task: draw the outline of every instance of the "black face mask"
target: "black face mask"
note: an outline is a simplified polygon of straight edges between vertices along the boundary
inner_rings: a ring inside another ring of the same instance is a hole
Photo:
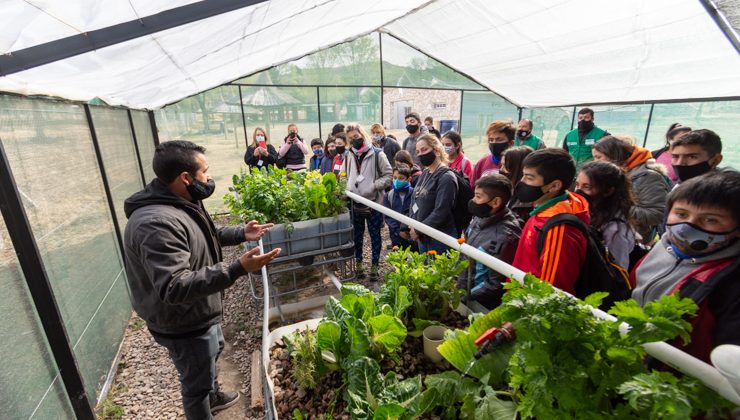
[[[501,156],[502,153],[508,148],[509,144],[508,142],[500,143],[495,143],[489,142],[488,146],[491,153],[497,160],[500,160]]]
[[[519,139],[521,140],[525,139],[529,136],[531,132],[527,131],[519,131],[517,134]]]
[[[702,175],[710,171],[711,167],[707,161],[692,165],[672,165],[675,172],[681,182],[685,182],[689,179]]]
[[[583,120],[578,122],[578,131],[584,132],[588,132],[592,130],[594,128],[594,124],[593,121],[589,121]]]
[[[480,204],[476,203],[472,200],[468,201],[468,212],[476,217],[482,218],[489,217],[491,213],[492,208],[486,203]]]
[[[514,191],[514,196],[518,198],[522,203],[528,203],[535,202],[545,194],[542,190],[542,186],[533,186],[529,185],[524,182],[519,182],[516,187]]]
[[[582,190],[580,189],[576,189],[574,192],[579,195],[583,197],[589,204],[589,205],[593,204],[595,198],[587,194]]]
[[[361,138],[353,138],[351,141],[353,147],[357,150],[361,149],[364,145],[364,139],[360,137]]]
[[[406,126],[406,129],[409,134],[413,134],[416,133],[419,127],[419,125],[412,125],[410,124]]]
[[[203,200],[211,196],[215,190],[215,181],[212,179],[210,179],[205,183],[193,178],[193,182],[189,185],[186,186],[186,188],[191,197],[193,201]]]
[[[336,146],[336,153],[342,155],[340,154],[344,154],[346,150],[346,147],[344,146]]]
[[[431,151],[427,153],[422,155],[418,155],[419,160],[421,164],[425,167],[427,167],[431,165],[435,162],[436,158],[436,156],[433,151]]]

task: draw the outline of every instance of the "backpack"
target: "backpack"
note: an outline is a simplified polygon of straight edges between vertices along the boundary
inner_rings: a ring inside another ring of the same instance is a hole
[[[627,271],[616,263],[603,242],[600,234],[573,214],[558,214],[548,219],[541,229],[537,239],[536,244],[538,254],[542,253],[547,232],[554,227],[562,224],[572,226],[582,232],[587,239],[587,245],[585,259],[578,278],[575,284],[575,297],[582,299],[595,292],[606,292],[610,294],[602,301],[601,310],[608,310],[617,301],[628,299],[631,295],[631,286]]]
[[[453,210],[453,215],[456,228],[459,236],[466,231],[473,216],[468,212],[468,203],[474,196],[474,192],[470,184],[469,178],[461,171],[460,172],[450,169],[450,170],[455,176],[455,180],[458,188]]]

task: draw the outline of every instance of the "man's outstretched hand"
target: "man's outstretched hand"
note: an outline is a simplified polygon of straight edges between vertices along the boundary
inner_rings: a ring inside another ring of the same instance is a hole
[[[239,257],[239,261],[246,272],[254,272],[260,270],[265,265],[275,258],[281,251],[280,247],[262,255],[258,255],[259,251],[259,247],[254,247]]]
[[[274,224],[270,223],[260,225],[257,221],[253,220],[247,223],[245,227],[245,240],[250,241],[256,241],[260,239],[268,230],[274,226]]]

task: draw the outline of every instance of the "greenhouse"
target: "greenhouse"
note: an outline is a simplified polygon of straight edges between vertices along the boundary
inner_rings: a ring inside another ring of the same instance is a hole
[[[489,125],[495,121],[531,120],[531,131],[550,148],[562,148],[567,134],[578,128],[580,109],[591,108],[596,125],[642,149],[655,150],[667,145],[666,131],[674,123],[715,132],[722,139],[721,168],[740,169],[740,2],[733,0],[522,1],[440,0],[251,0],[58,2],[8,1],[0,5],[0,169],[2,176],[0,236],[2,298],[0,393],[0,418],[179,418],[183,415],[178,378],[165,349],[155,343],[135,311],[126,260],[127,199],[156,179],[152,163],[157,146],[171,140],[187,140],[204,147],[216,189],[202,204],[219,227],[253,219],[281,224],[261,238],[223,256],[231,264],[249,247],[282,248],[282,254],[259,272],[250,272],[225,292],[224,329],[233,371],[244,401],[216,418],[535,418],[601,415],[619,418],[662,417],[691,418],[692,410],[726,409],[725,414],[740,406],[740,357],[731,352],[722,366],[702,361],[667,344],[685,334],[680,303],[628,308],[609,314],[572,299],[565,313],[552,313],[552,324],[576,317],[604,336],[580,340],[585,349],[611,344],[609,369],[633,376],[610,375],[605,367],[573,370],[572,375],[589,376],[603,394],[590,405],[542,388],[556,377],[537,376],[522,360],[558,364],[522,343],[548,342],[544,330],[516,322],[518,344],[501,344],[504,350],[474,358],[476,339],[488,330],[508,340],[505,320],[532,318],[517,302],[533,302],[547,314],[558,291],[455,237],[405,217],[355,193],[335,176],[286,174],[282,168],[250,172],[244,157],[261,130],[269,145],[279,150],[293,123],[304,142],[328,140],[336,124],[380,125],[402,144],[411,112],[430,118],[439,132],[458,131],[472,163],[489,155]],[[381,256],[384,280],[359,282],[352,214],[345,208],[370,208],[444,244],[452,252],[435,256],[392,250],[385,232]],[[459,303],[466,298],[454,281],[467,264],[485,266],[513,280],[500,311]],[[442,324],[447,330],[432,362],[422,354],[423,331]],[[267,208],[254,194],[265,185],[281,185],[284,194],[260,214],[248,205]],[[155,348],[163,357],[140,369],[128,357],[139,345],[143,354]],[[649,373],[640,360],[654,358],[685,374]],[[138,401],[117,405],[115,398],[138,386],[147,390]],[[668,325],[663,334],[640,334],[640,324]],[[537,398],[553,402],[551,412],[534,406]],[[574,380],[563,387],[597,392]],[[638,400],[647,389],[659,390],[651,401]],[[686,388],[696,395],[682,403]],[[310,373],[299,371],[309,364],[317,365]],[[280,218],[292,209],[301,216]]]

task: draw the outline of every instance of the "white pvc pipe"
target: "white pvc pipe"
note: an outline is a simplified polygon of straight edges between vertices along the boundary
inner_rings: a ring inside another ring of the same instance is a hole
[[[265,401],[265,410],[267,411],[269,403],[276,419],[277,417],[277,410],[275,405],[273,384],[268,371],[270,354],[269,350],[271,346],[269,326],[269,303],[270,295],[269,282],[266,265],[261,268],[263,291],[263,315],[262,338],[262,367],[264,378],[270,394],[270,401]],[[263,242],[261,238],[258,240],[259,252],[260,255],[264,254]]]
[[[700,380],[708,387],[714,390],[723,397],[740,407],[740,397],[728,380],[714,367],[664,342],[654,342],[643,345],[647,353],[677,370],[685,374]],[[379,204],[346,190],[346,195],[353,200],[365,205],[402,223],[413,228],[417,231],[435,239],[479,262],[507,277],[522,282],[526,273],[494,257],[466,244],[460,244],[457,239]],[[617,321],[615,317],[597,308],[591,308],[592,313],[599,318],[612,321]],[[623,322],[619,329],[625,333],[630,326]]]

